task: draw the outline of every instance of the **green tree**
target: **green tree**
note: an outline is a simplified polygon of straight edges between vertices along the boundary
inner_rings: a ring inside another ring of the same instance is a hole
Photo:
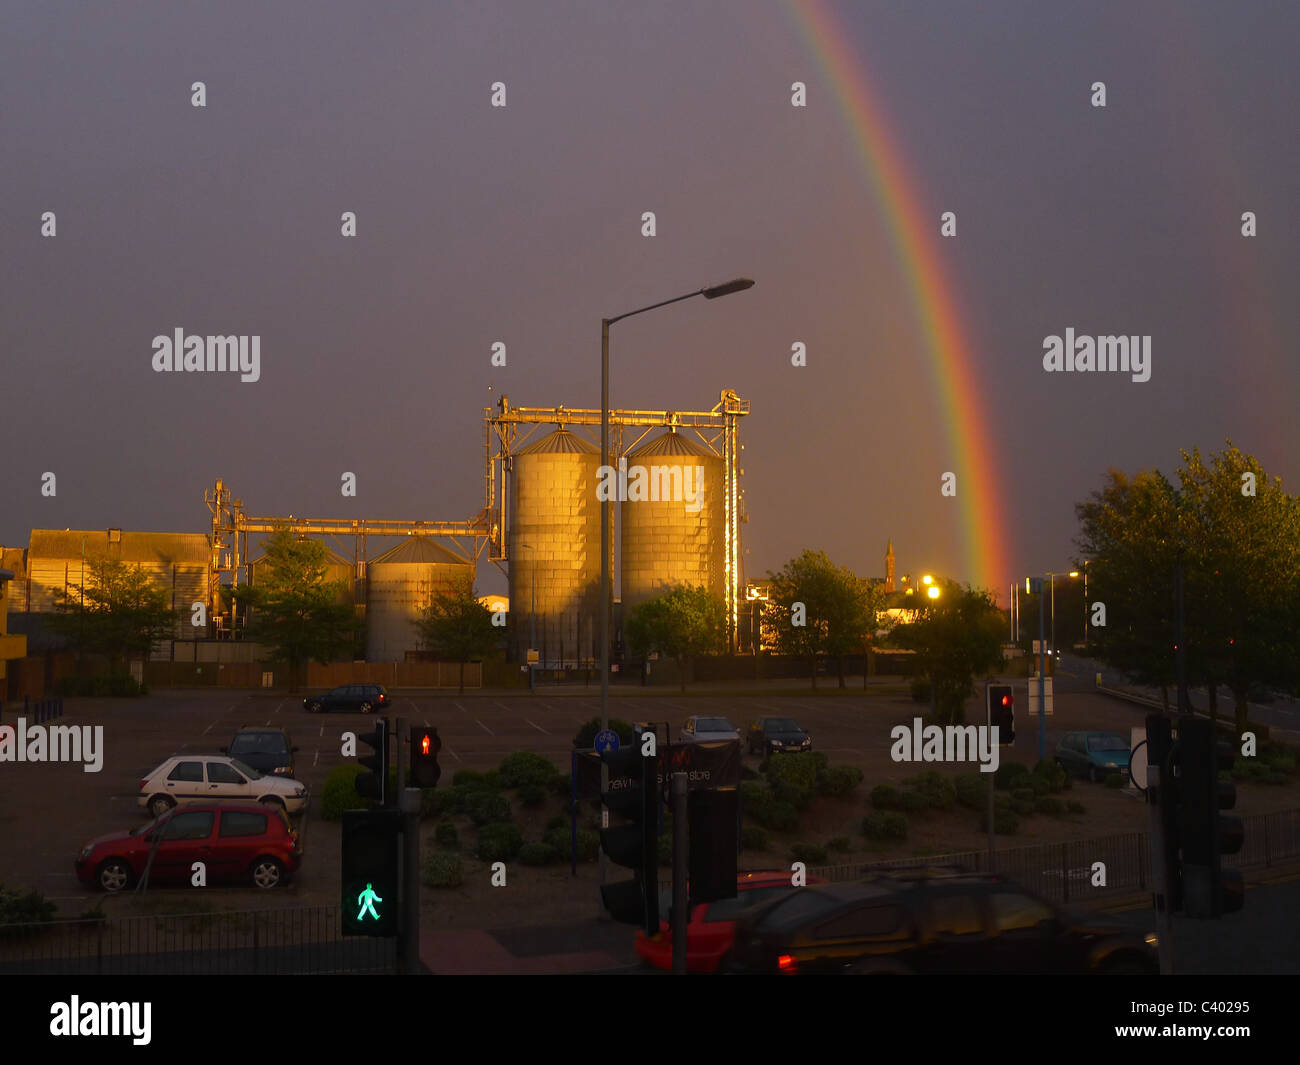
[[[242,586],[232,592],[249,608],[246,636],[267,646],[273,660],[288,663],[290,691],[296,690],[300,674],[310,660],[326,664],[352,652],[360,638],[361,625],[352,606],[345,599],[346,581],[326,581],[329,551],[322,542],[298,538],[288,527],[280,527],[263,543],[266,563],[255,586]]]
[[[868,582],[859,578],[849,569],[835,565],[823,551],[806,550],[777,572],[768,574],[772,583],[770,600],[764,607],[764,619],[774,630],[778,652],[809,659],[813,690],[817,687],[817,656],[824,653],[835,657],[839,666],[839,686],[844,687],[843,656],[864,646],[874,630],[878,604],[875,590]]]
[[[698,655],[720,653],[725,649],[726,617],[724,601],[703,587],[679,586],[660,596],[639,605],[625,623],[625,634],[632,651],[637,655],[655,651],[671,657],[677,662],[682,693],[686,691],[688,663]]]
[[[936,724],[960,724],[964,722],[964,703],[974,692],[974,678],[1003,667],[1002,639],[1004,635],[1002,614],[990,593],[948,581],[941,584],[941,595],[936,599],[925,599],[917,608],[917,620],[896,626],[891,633],[891,643],[916,653],[918,667],[929,679],[935,700]]]
[[[480,660],[496,648],[500,637],[492,622],[492,613],[476,598],[472,578],[466,577],[434,593],[429,603],[414,622],[424,648],[440,659],[460,663],[459,690],[464,693],[464,665],[471,660]]]
[[[107,654],[112,676],[124,672],[119,667],[137,656],[143,663],[154,644],[174,634],[177,615],[168,605],[169,591],[138,566],[108,557],[100,556],[87,559],[87,580],[56,593],[55,613],[49,620],[51,628],[68,639],[80,655],[87,652]]]

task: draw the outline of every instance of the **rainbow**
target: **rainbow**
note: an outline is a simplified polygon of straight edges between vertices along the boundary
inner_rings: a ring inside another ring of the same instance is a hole
[[[957,503],[961,509],[966,571],[971,584],[998,593],[1013,576],[1009,539],[1004,526],[1005,508],[992,432],[980,428],[994,425],[974,371],[971,347],[965,342],[956,295],[945,275],[942,259],[937,253],[939,213],[922,206],[913,190],[919,186],[909,175],[901,149],[876,101],[885,97],[869,83],[865,70],[846,42],[848,36],[825,0],[785,0],[784,6],[832,86],[906,278],[917,314],[953,457],[950,469],[957,473]]]

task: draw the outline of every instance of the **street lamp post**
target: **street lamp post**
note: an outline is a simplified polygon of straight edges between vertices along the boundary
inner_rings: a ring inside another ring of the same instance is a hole
[[[750,278],[738,278],[721,285],[707,287],[611,318],[602,319],[601,386],[601,471],[610,466],[609,443],[609,329],[611,325],[626,318],[701,295],[709,300],[749,289],[755,284]],[[600,705],[602,731],[608,729],[608,695],[610,668],[610,610],[612,594],[610,568],[611,500],[606,499],[601,506],[600,660],[601,674]],[[604,849],[599,853],[601,885],[606,882],[607,864]],[[602,794],[608,787],[608,767],[602,762],[601,776]],[[602,806],[602,827],[608,826],[608,810]]]
[[[1088,572],[1087,568],[1090,560],[1086,560],[1083,564],[1083,581],[1084,625],[1083,632],[1085,649],[1087,649],[1089,641],[1089,625],[1090,621],[1089,614],[1088,589]]]

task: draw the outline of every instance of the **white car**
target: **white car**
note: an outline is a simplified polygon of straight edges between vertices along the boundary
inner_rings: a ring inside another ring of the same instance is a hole
[[[735,740],[740,741],[740,733],[725,717],[694,715],[689,718],[679,733],[679,742],[684,743],[709,742]]]
[[[299,781],[261,773],[235,758],[216,755],[179,755],[168,759],[141,781],[138,805],[157,817],[178,804],[226,799],[251,800],[282,807],[289,814],[304,810],[309,798],[307,788]]]

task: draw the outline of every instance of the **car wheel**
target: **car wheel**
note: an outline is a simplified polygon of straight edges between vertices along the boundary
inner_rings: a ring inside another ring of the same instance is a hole
[[[308,713],[321,713],[323,709],[322,703],[318,701],[315,701],[308,704]]]
[[[149,801],[148,808],[151,814],[156,818],[161,816],[177,804],[169,797],[164,795],[159,795],[154,797]]]
[[[369,702],[362,702],[359,708],[359,712],[363,714],[367,714],[371,713],[372,707]]]
[[[101,864],[96,874],[96,883],[101,890],[107,893],[116,893],[129,886],[131,879],[131,871],[129,866],[123,861],[119,859],[111,859]]]
[[[250,871],[251,883],[257,888],[263,890],[270,890],[280,885],[284,880],[284,868],[279,861],[268,856],[263,856],[256,859],[252,864]]]
[[[259,801],[264,805],[278,807],[284,810],[285,806],[283,801],[277,797],[271,796],[261,797]]]

